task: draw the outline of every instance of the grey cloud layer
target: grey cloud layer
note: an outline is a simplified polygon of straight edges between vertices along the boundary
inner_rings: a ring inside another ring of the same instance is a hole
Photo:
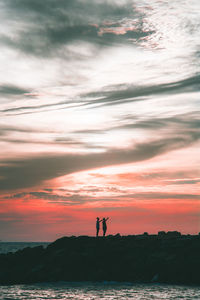
[[[55,203],[59,204],[72,206],[73,205],[79,205],[84,204],[88,202],[100,202],[104,201],[109,202],[115,201],[114,202],[126,199],[126,201],[149,200],[171,200],[176,199],[185,200],[200,200],[199,195],[190,193],[172,193],[152,192],[148,192],[134,193],[132,194],[126,193],[123,195],[107,197],[96,197],[86,196],[79,194],[75,193],[71,195],[62,195],[54,193],[46,192],[26,192],[10,195],[3,198],[6,199],[22,199],[26,200],[26,196],[37,199],[42,199]]]
[[[23,95],[24,94],[29,92],[29,90],[15,86],[11,85],[0,85],[0,95],[13,96]]]
[[[96,104],[101,105],[112,105],[121,104],[129,102],[141,101],[148,100],[149,96],[166,94],[175,93],[181,93],[189,91],[199,91],[200,75],[196,75],[179,81],[171,82],[170,83],[145,86],[122,85],[118,85],[110,87],[107,88],[107,91],[96,91],[82,96],[86,99],[89,97],[90,99],[93,98],[90,102],[86,103],[86,105]]]
[[[146,86],[119,85],[107,87],[106,91],[104,90],[89,93],[82,96],[82,101],[74,99],[68,99],[51,104],[46,104],[31,106],[26,106],[14,108],[9,108],[0,111],[3,113],[21,114],[28,113],[38,112],[42,109],[46,109],[47,111],[50,109],[63,109],[66,105],[71,103],[73,108],[74,107],[94,106],[95,104],[99,106],[112,105],[117,105],[129,102],[143,101],[147,101],[151,96],[158,95],[174,93],[181,93],[189,91],[199,91],[200,74],[192,77],[178,81],[165,84]],[[26,91],[17,87],[6,87],[2,87],[2,91],[6,91],[10,94],[25,93]],[[1,94],[1,87],[0,92]]]
[[[29,159],[4,161],[4,165],[0,168],[0,190],[7,190],[30,187],[39,184],[43,181],[75,172],[101,167],[118,164],[122,164],[147,160],[163,153],[190,145],[196,141],[196,139],[189,136],[177,137],[165,139],[155,140],[146,143],[138,144],[134,147],[129,149],[110,150],[102,153],[81,154],[75,154],[55,155],[53,156],[47,155],[39,157],[32,157]]]
[[[16,199],[20,198],[22,199],[26,197],[27,196],[31,196],[32,198],[43,199],[47,200],[52,202],[52,201],[65,203],[67,205],[74,205],[83,204],[88,199],[92,200],[91,199],[87,197],[82,196],[77,194],[73,195],[69,195],[63,196],[58,194],[54,194],[47,192],[27,192],[29,193],[24,192],[22,193],[15,194],[8,196],[4,197],[4,199]]]
[[[123,104],[128,102],[147,101],[154,95],[158,95],[174,93],[178,94],[184,92],[199,91],[200,75],[196,75],[182,80],[169,83],[165,84],[136,86],[130,85],[117,85],[109,87],[103,90],[92,92],[85,94],[81,95],[82,100],[72,99],[67,99],[63,101],[58,101],[57,103],[37,105],[33,106],[21,106],[14,108],[10,108],[1,110],[0,112],[7,114],[12,114],[16,115],[21,114],[27,114],[31,113],[38,112],[42,109],[46,111],[54,109],[69,109],[64,105],[73,104],[69,108],[76,107],[94,107],[95,105],[100,106],[107,106]],[[8,90],[9,93],[13,92],[18,93],[22,92],[24,90],[17,87],[12,87],[11,86],[9,90],[6,85],[2,90]],[[1,87],[0,92],[1,94]]]
[[[167,181],[167,184],[178,184],[176,185],[185,184],[190,184],[188,185],[193,184],[195,184],[200,183],[200,179],[188,179],[184,180],[179,180],[171,181]]]
[[[184,141],[183,146],[184,147],[196,142],[200,139],[200,113],[196,112],[195,113],[191,113],[162,118],[158,117],[142,119],[129,115],[123,119],[118,121],[118,125],[112,126],[97,130],[93,129],[74,131],[67,134],[63,134],[52,130],[48,131],[38,130],[31,128],[11,127],[0,125],[0,134],[2,142],[16,143],[48,145],[66,145],[91,149],[95,148],[104,149],[105,147],[88,142],[87,141],[87,135],[100,135],[117,130],[132,131],[130,130],[141,129],[147,132],[157,130],[157,135],[159,134],[159,130],[161,131],[160,135],[165,135],[166,140],[173,140],[177,141],[180,140]],[[16,138],[11,135],[16,132],[18,134],[22,133],[26,135],[21,138]],[[48,134],[48,140],[43,140],[43,134]],[[30,140],[29,133],[35,134]],[[161,132],[165,128],[165,133]],[[37,136],[39,132],[41,136]],[[120,125],[121,121],[123,125]],[[81,140],[79,139],[81,134]]]
[[[129,39],[136,39],[151,34],[142,30],[142,25],[138,24],[138,28],[132,31],[127,32],[122,35],[117,35],[110,32],[102,35],[98,34],[100,28],[93,25],[94,23],[101,27],[106,28],[111,26],[103,21],[109,21],[113,23],[113,26],[121,26],[121,22],[126,18],[133,18],[135,14],[131,1],[127,1],[121,5],[115,1],[104,1],[58,0],[48,0],[42,1],[36,0],[32,1],[18,0],[5,0],[4,5],[5,15],[7,20],[13,20],[18,22],[20,28],[15,28],[16,34],[14,38],[4,34],[0,39],[2,44],[18,49],[28,54],[33,54],[39,56],[55,55],[55,52],[63,45],[79,40],[88,41],[97,45],[109,45],[121,41],[128,42]],[[7,23],[12,25],[11,21]]]
[[[95,134],[102,133],[108,131],[123,129],[128,130],[134,129],[157,130],[164,128],[168,129],[173,128],[175,134],[186,134],[186,135],[190,134],[198,139],[200,132],[200,112],[197,111],[194,113],[181,114],[170,117],[158,117],[142,119],[130,114],[123,118],[124,119],[119,119],[119,124],[122,120],[122,125],[118,125],[111,127],[106,128],[103,130],[83,130],[75,131],[72,133],[85,134]]]

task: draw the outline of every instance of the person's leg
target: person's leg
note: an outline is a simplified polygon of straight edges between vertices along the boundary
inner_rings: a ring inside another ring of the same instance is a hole
[[[99,233],[99,228],[95,229],[97,230],[96,233],[97,238]]]

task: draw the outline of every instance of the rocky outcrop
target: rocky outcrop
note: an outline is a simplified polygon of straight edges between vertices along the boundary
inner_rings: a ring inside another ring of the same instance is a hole
[[[41,246],[33,248],[25,248],[14,253],[0,254],[0,284],[12,284],[57,281],[119,281],[142,282],[155,282],[175,284],[200,284],[200,278],[199,274],[200,266],[200,236],[184,236],[176,233],[152,235],[147,234],[134,236],[120,236],[120,235],[96,238],[87,236],[73,237],[63,237],[48,245],[46,249]]]

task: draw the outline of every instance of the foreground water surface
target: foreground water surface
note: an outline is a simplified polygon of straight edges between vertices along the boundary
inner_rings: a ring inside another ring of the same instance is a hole
[[[37,299],[84,299],[82,300],[91,299],[140,299],[144,300],[155,299],[188,299],[200,299],[200,287],[177,286],[165,285],[138,284],[109,282],[95,283],[86,282],[84,283],[74,283],[60,282],[58,283],[48,283],[29,285],[3,286],[0,287],[0,299],[8,300],[21,299],[32,300]]]

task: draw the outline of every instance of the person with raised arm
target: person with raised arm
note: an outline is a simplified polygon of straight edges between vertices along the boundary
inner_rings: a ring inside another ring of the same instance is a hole
[[[107,229],[107,225],[106,221],[110,218],[108,217],[105,219],[104,217],[102,221],[103,231],[103,236],[107,235],[106,234]]]

